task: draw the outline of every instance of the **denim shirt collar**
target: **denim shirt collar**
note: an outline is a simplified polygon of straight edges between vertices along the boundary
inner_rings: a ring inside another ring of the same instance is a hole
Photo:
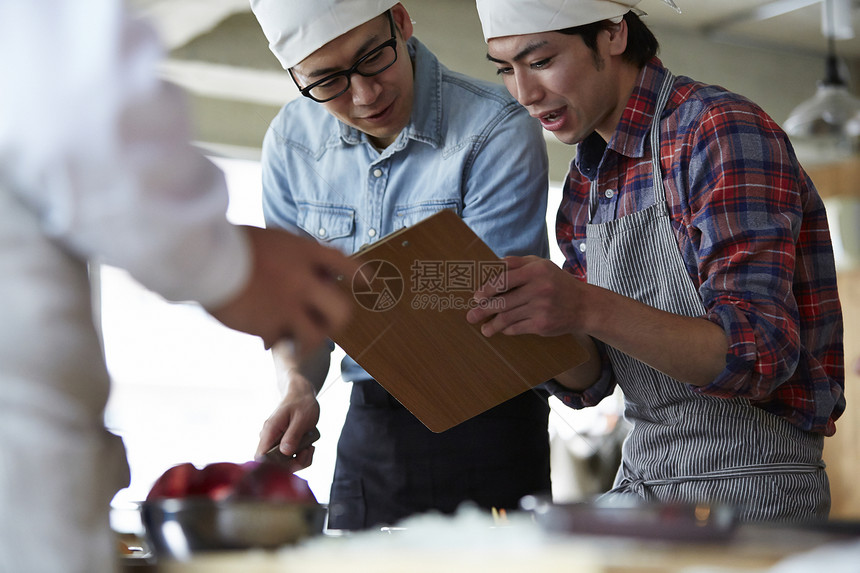
[[[442,123],[442,66],[436,57],[416,38],[412,37],[407,42],[407,47],[414,66],[414,96],[412,113],[410,121],[387,151],[393,152],[404,148],[410,139],[428,144],[435,148],[439,147],[443,142]],[[338,121],[340,138],[348,145],[355,145],[369,141],[367,134]]]

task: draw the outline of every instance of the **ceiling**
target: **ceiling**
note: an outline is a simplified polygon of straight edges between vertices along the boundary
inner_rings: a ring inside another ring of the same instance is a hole
[[[823,77],[823,57],[828,46],[822,31],[822,0],[675,0],[684,12],[679,15],[660,0],[642,0],[638,6],[649,14],[645,20],[663,44],[664,61],[674,70],[714,83],[720,83],[754,99],[777,119],[783,119],[794,105],[813,93],[816,79]],[[187,88],[194,96],[202,139],[249,148],[257,148],[268,122],[282,104],[298,95],[296,90],[269,50],[246,0],[128,0],[132,7],[154,23],[170,53],[163,70],[166,77]],[[416,35],[451,68],[494,80],[493,68],[487,64],[474,0],[402,0],[415,22]],[[845,60],[845,76],[860,75],[860,0],[838,0],[839,6],[849,14],[838,14],[836,21],[858,31],[858,38],[839,39],[834,43],[837,54]],[[758,67],[751,69],[745,55],[757,53]],[[778,81],[788,83],[771,94],[766,92]],[[744,75],[755,75],[752,79],[743,84]],[[687,53],[686,45],[699,47]],[[760,100],[773,100],[766,106]],[[676,57],[669,62],[670,51]]]
[[[677,2],[684,12],[679,15],[660,6],[659,0],[645,0],[639,6],[649,5],[647,21],[656,26],[682,29],[719,41],[746,45],[768,47],[789,53],[798,52],[824,53],[826,49],[822,26],[823,2],[819,0],[681,0]],[[860,13],[857,9],[858,2],[849,0],[835,3],[835,19],[840,28],[855,29],[860,33]],[[844,39],[837,42],[838,51],[846,56],[860,57],[860,42]]]
[[[769,44],[789,50],[820,51],[824,49],[821,26],[822,0],[676,0],[682,11],[681,16],[662,4],[661,0],[643,0],[638,6],[648,13],[648,22],[656,26],[678,28],[694,33],[740,43]],[[178,48],[203,33],[210,31],[220,22],[233,14],[249,11],[249,0],[130,0],[131,6],[153,20],[169,49]],[[413,12],[430,8],[434,11],[469,18],[477,18],[474,0],[405,0],[404,4]],[[860,57],[860,42],[843,42],[841,48],[846,56]],[[855,0],[841,5],[853,5],[851,20],[860,34],[860,13]],[[842,15],[837,8],[837,20],[843,20]]]

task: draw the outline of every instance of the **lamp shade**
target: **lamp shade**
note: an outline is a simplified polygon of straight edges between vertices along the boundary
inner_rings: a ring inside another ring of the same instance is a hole
[[[832,137],[857,136],[856,130],[860,130],[860,100],[851,94],[845,85],[838,84],[820,83],[813,97],[794,108],[784,123],[784,129],[789,136],[798,137]]]
[[[827,39],[826,76],[819,84],[815,95],[792,110],[782,126],[788,135],[797,138],[812,139],[846,140],[860,136],[860,100],[851,94],[840,72],[835,50],[835,39],[853,37],[853,27],[851,26],[852,0],[823,0],[822,5],[822,32]]]

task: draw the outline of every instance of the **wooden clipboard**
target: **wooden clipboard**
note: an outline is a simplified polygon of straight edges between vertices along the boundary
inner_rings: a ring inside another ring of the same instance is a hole
[[[586,352],[571,335],[552,337],[528,335],[484,337],[477,325],[468,324],[465,317],[477,288],[500,274],[505,265],[480,238],[452,210],[444,210],[414,225],[391,234],[352,257],[362,264],[351,281],[346,277],[342,283],[349,288],[357,303],[351,321],[333,340],[415,416],[433,432],[441,432],[520,394],[585,361]]]

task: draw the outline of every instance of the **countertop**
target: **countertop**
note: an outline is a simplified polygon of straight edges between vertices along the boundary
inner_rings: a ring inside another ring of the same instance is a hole
[[[527,517],[515,517],[505,526],[488,527],[473,516],[452,518],[433,516],[399,530],[366,532],[339,537],[322,535],[295,546],[272,551],[254,550],[197,554],[189,562],[165,561],[149,568],[129,567],[125,571],[141,573],[289,573],[294,571],[369,573],[457,573],[468,571],[489,571],[493,573],[574,571],[581,573],[768,573],[778,564],[788,564],[811,554],[828,572],[844,570],[827,566],[830,557],[835,565],[846,551],[850,553],[851,573],[860,572],[860,530],[856,527],[825,526],[814,529],[756,525],[739,526],[729,538],[712,542],[705,540],[687,542],[626,537],[548,533]]]

